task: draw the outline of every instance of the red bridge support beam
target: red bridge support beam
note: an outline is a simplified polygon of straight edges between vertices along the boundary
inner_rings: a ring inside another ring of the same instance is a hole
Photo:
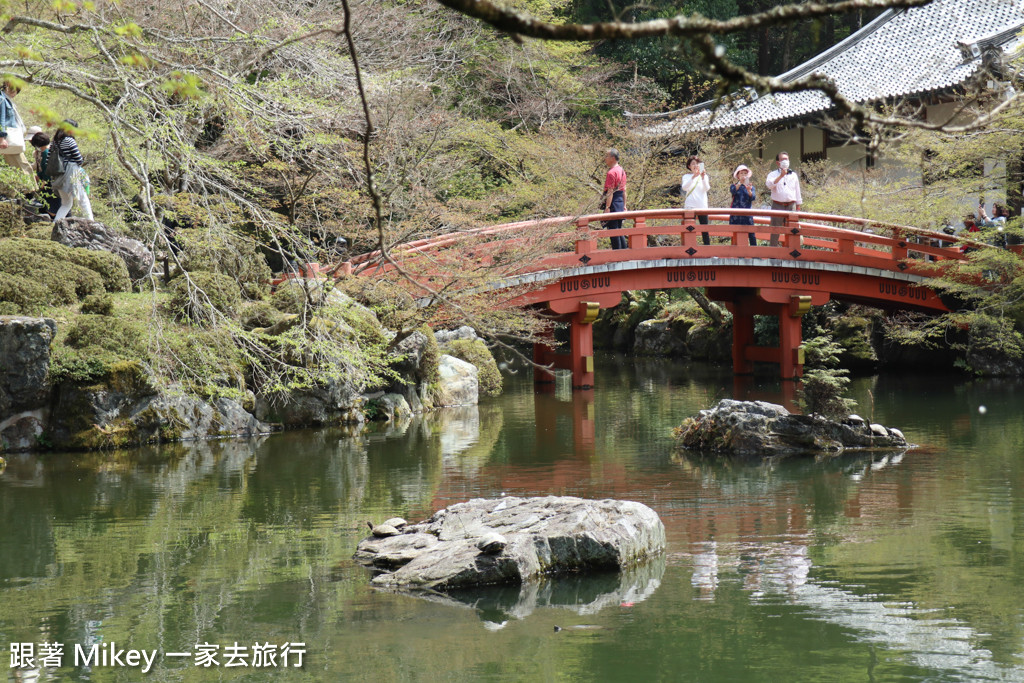
[[[754,362],[770,362],[778,365],[781,379],[799,379],[803,374],[803,358],[801,325],[802,317],[813,304],[827,303],[827,295],[809,295],[777,290],[764,290],[708,289],[709,298],[724,302],[733,313],[733,357],[734,373],[738,375],[752,375]],[[761,347],[754,344],[754,315],[771,315],[777,317],[779,324],[779,345],[775,347]]]
[[[578,311],[569,317],[570,329],[570,352],[568,356],[556,353],[553,333],[545,341],[534,344],[533,361],[538,366],[549,366],[553,369],[569,369],[572,374],[572,388],[577,389],[589,389],[594,387],[593,325],[600,311],[600,304],[595,302],[580,302]],[[541,367],[534,367],[534,383],[552,382],[556,379],[552,372]]]

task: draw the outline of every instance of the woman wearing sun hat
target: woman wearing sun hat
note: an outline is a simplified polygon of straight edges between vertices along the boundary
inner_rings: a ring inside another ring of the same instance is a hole
[[[752,173],[746,165],[740,164],[733,173],[735,181],[730,187],[732,198],[731,209],[750,209],[756,197],[756,190],[752,184]],[[754,225],[753,217],[746,215],[731,215],[729,221],[731,225]],[[757,246],[755,233],[751,232],[748,236],[750,246]]]

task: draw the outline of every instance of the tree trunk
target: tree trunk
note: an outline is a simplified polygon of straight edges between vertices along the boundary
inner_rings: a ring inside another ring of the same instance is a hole
[[[687,290],[689,294],[693,299],[712,320],[716,326],[721,327],[724,323],[722,312],[720,308],[709,300],[700,289],[692,288]]]

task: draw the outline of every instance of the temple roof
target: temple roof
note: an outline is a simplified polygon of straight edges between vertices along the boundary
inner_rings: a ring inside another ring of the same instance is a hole
[[[859,103],[890,101],[946,91],[965,82],[981,68],[986,51],[994,49],[1004,53],[1016,48],[1019,33],[1024,26],[1024,3],[1013,0],[935,0],[926,6],[886,11],[873,21],[838,44],[780,76],[781,81],[789,82],[817,73],[831,78],[847,98]],[[715,101],[708,101],[689,108],[650,117],[666,119],[651,126],[662,132],[684,129],[726,129],[803,118],[832,109],[832,103],[820,90],[789,93],[776,93],[757,98],[750,93],[739,93],[737,103],[717,106]]]

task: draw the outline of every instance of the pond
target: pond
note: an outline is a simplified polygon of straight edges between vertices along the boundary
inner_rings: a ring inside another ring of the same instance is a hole
[[[507,394],[474,408],[452,409],[396,426],[292,432],[251,441],[230,440],[102,454],[11,456],[0,480],[0,645],[9,680],[398,680],[945,681],[1024,680],[1024,416],[1021,384],[908,376],[859,379],[852,388],[862,416],[903,430],[918,447],[901,456],[864,455],[758,463],[673,454],[671,428],[696,411],[733,394],[781,401],[780,382],[734,383],[729,370],[602,355],[595,391],[535,393],[525,371],[508,378]],[[367,572],[350,558],[367,525],[397,515],[416,521],[455,501],[504,494],[558,494],[635,499],[655,508],[666,524],[670,546],[664,558],[630,574],[550,582],[523,592],[505,589],[430,600],[372,590]],[[99,658],[130,648],[156,654],[150,671],[115,660]],[[32,644],[35,667],[7,668],[13,644]]]

